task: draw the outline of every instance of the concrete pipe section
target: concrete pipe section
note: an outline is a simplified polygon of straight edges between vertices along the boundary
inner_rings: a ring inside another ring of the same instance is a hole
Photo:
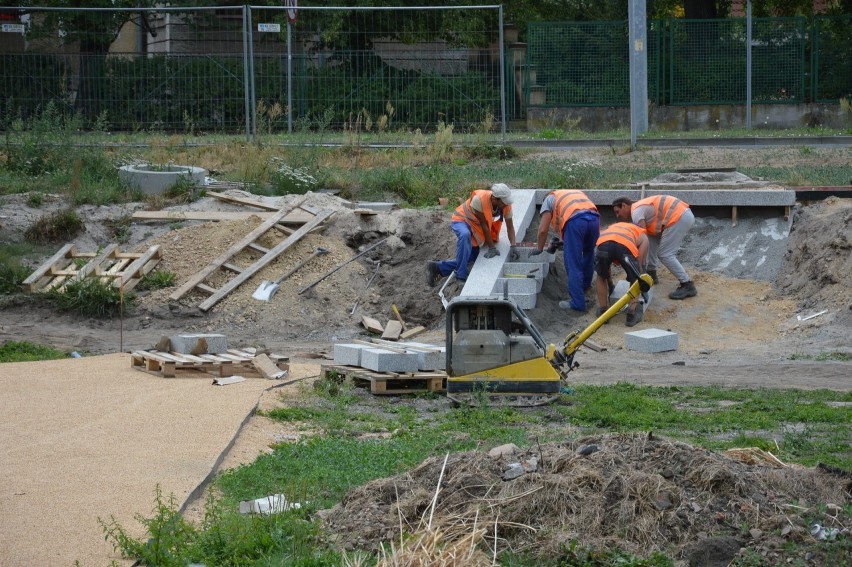
[[[161,194],[178,183],[181,178],[189,177],[195,186],[203,184],[208,171],[199,167],[176,165],[167,165],[163,166],[144,164],[138,165],[127,165],[119,168],[119,176],[121,180],[133,189],[137,189],[147,194]]]

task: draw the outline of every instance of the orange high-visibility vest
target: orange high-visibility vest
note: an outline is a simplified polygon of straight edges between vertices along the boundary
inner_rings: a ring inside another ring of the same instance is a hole
[[[660,235],[666,226],[670,226],[678,221],[685,210],[689,208],[688,204],[681,200],[668,195],[656,195],[639,200],[632,205],[631,211],[640,206],[651,205],[654,207],[654,214],[651,223],[646,223],[646,230],[649,235],[655,236]]]
[[[559,190],[552,192],[555,197],[551,223],[553,229],[561,235],[565,224],[575,212],[582,210],[589,210],[597,212],[597,208],[589,198],[582,191],[576,190]]]
[[[473,245],[477,247],[481,246],[485,241],[484,235],[478,219],[471,205],[473,197],[479,197],[483,210],[487,225],[492,236],[492,241],[496,242],[502,222],[498,220],[496,235],[494,230],[495,224],[491,200],[492,192],[489,190],[476,190],[471,193],[470,198],[457,208],[452,216],[451,221],[456,222],[460,221],[468,224],[470,228]],[[502,212],[504,217],[511,209],[511,205],[507,205]]]
[[[618,222],[611,225],[600,233],[599,238],[596,243],[598,246],[605,242],[609,241],[618,243],[624,245],[638,260],[639,254],[639,247],[642,234],[646,233],[642,227],[626,222]]]

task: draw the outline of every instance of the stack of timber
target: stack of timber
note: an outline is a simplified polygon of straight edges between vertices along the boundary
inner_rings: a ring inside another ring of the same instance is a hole
[[[442,371],[401,373],[397,372],[376,372],[360,367],[340,365],[322,365],[321,370],[322,376],[331,380],[343,380],[348,378],[357,386],[368,386],[372,395],[394,395],[427,392],[441,393],[446,389],[446,373]]]
[[[215,354],[201,354],[197,355],[173,352],[140,350],[131,353],[131,367],[143,371],[166,378],[200,375],[207,377],[211,375],[222,377],[232,376],[236,374],[255,377],[268,377],[258,370],[256,362],[257,354],[248,349],[230,349],[226,352]],[[289,369],[288,357],[276,354],[266,355],[280,371],[285,372]]]

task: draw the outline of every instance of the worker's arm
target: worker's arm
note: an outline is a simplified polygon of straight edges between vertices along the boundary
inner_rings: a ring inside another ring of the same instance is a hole
[[[490,248],[494,247],[495,245],[491,238],[490,227],[484,214],[480,211],[474,209],[473,211],[482,229],[484,240],[485,247]]]
[[[537,235],[537,240],[536,242],[538,251],[544,249],[549,231],[552,215],[551,211],[541,212],[540,224]]]
[[[516,246],[516,235],[512,219],[511,217],[505,219],[506,228],[510,246]]]
[[[649,249],[649,242],[647,236],[644,234],[642,234],[639,240],[638,250],[639,252],[639,258],[638,256],[639,263],[640,273],[644,273],[648,255]]]

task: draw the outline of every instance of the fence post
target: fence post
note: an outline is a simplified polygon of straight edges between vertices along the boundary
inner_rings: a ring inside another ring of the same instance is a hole
[[[499,43],[500,65],[501,72],[500,75],[501,113],[501,141],[505,144],[507,122],[506,113],[506,96],[505,73],[504,40],[503,17],[503,5],[499,4],[499,19],[498,23],[499,33]]]
[[[250,103],[249,68],[248,35],[248,22],[247,15],[248,5],[242,6],[243,50],[244,74],[244,102],[246,139],[247,143],[251,141],[251,120]]]
[[[255,84],[255,72],[253,44],[253,22],[251,6],[247,6],[248,34],[248,40],[250,72],[250,108],[252,139],[257,141],[257,130],[256,109],[257,111]]]
[[[753,23],[752,14],[752,2],[749,0],[747,1],[746,28],[746,129],[751,131],[752,123],[751,117],[752,111],[752,27]]]
[[[647,64],[647,16],[645,0],[630,0],[629,8],[630,98],[631,130],[631,148],[635,150],[637,134],[646,132],[648,128]]]

